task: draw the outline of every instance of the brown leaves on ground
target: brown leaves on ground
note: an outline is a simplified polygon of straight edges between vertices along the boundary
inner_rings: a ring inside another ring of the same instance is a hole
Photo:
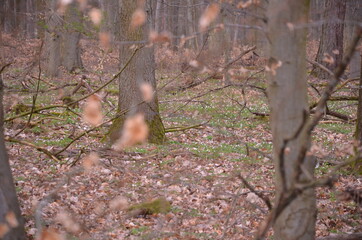
[[[84,107],[83,114],[83,121],[93,126],[97,126],[102,123],[103,116],[102,113],[102,109],[101,100],[100,96],[94,94],[90,96],[89,96]]]
[[[115,210],[124,210],[128,208],[129,206],[128,200],[126,198],[122,196],[119,196],[115,198],[109,202],[109,205],[110,209]]]
[[[126,120],[123,127],[122,134],[121,138],[113,145],[113,149],[117,150],[115,151],[120,151],[127,147],[133,146],[139,143],[141,143],[145,142],[148,136],[149,130],[148,125],[146,124],[144,115],[140,113],[139,113],[126,119]]]
[[[203,13],[199,21],[199,27],[201,31],[205,31],[208,27],[217,17],[220,11],[220,7],[219,4],[215,3],[213,3],[209,5]]]
[[[91,152],[90,154],[85,157],[84,157],[82,162],[83,166],[86,171],[90,171],[93,167],[98,165],[99,161],[99,157],[98,153],[94,152]]]

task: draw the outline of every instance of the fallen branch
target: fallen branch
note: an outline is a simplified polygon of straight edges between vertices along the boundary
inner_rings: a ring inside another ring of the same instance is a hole
[[[196,87],[197,86],[207,81],[208,80],[213,78],[217,76],[220,72],[215,71],[216,72],[214,72],[210,74],[206,77],[198,81],[196,81],[186,86],[181,87],[177,90],[181,91],[184,91],[190,88]],[[256,49],[256,46],[253,46],[242,52],[239,56],[227,63],[222,67],[225,70],[221,71],[221,74],[233,64],[237,61],[241,59],[243,56],[252,51]]]
[[[202,123],[194,125],[182,127],[174,127],[165,129],[165,133],[174,132],[181,131],[190,130],[188,129],[198,128],[205,125],[205,124],[209,123],[209,122],[211,119],[208,120]]]
[[[325,237],[317,238],[317,240],[358,240],[362,239],[362,233],[352,233],[350,234],[338,234],[330,236]]]
[[[16,143],[27,146],[34,148],[39,151],[45,154],[57,162],[58,162],[62,161],[58,158],[56,156],[46,149],[42,147],[38,146],[35,145],[26,141],[20,140],[14,138],[8,137],[10,136],[6,136],[4,137],[5,141],[9,142]]]

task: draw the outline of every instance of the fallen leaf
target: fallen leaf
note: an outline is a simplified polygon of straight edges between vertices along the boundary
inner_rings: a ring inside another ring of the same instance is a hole
[[[216,19],[220,11],[220,7],[219,4],[215,3],[213,3],[209,5],[203,13],[199,21],[199,26],[201,31],[205,31],[210,24]]]
[[[141,26],[145,23],[146,19],[146,15],[145,11],[141,8],[137,8],[133,14],[132,15],[131,21],[130,25],[133,30],[135,28]]]

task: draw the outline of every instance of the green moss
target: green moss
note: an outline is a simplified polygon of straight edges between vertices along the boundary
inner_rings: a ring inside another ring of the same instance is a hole
[[[149,215],[161,213],[167,213],[171,211],[171,204],[164,198],[159,198],[150,202],[146,202],[138,204],[133,205],[127,209],[129,211],[137,215]]]
[[[17,114],[24,113],[22,112],[27,112],[31,110],[31,106],[26,105],[23,103],[18,103],[20,104],[16,104],[13,108],[13,111]]]
[[[152,121],[148,122],[147,121],[149,128],[149,136],[148,141],[151,143],[158,144],[162,144],[164,143],[166,139],[165,134],[165,129],[163,125],[162,121],[159,115],[157,115]]]
[[[166,140],[165,134],[165,130],[161,119],[159,115],[158,115],[151,121],[147,121],[148,127],[149,127],[149,131],[148,142],[156,144],[163,144]],[[115,143],[120,137],[121,135],[121,129],[125,121],[125,115],[123,115],[118,118],[114,120],[108,132],[103,139],[104,142],[107,142],[111,144]]]

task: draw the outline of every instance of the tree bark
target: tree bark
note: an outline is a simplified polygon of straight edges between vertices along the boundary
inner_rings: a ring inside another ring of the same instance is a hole
[[[102,31],[111,34],[111,40],[113,41],[117,39],[119,39],[119,11],[119,2],[120,1],[116,0],[111,1],[107,0],[108,1],[102,1],[103,5],[102,3],[103,10],[105,14],[105,22],[102,27]]]
[[[10,229],[10,231],[1,239],[6,240],[22,240],[26,239],[25,234],[24,225],[24,221],[22,217],[17,197],[13,179],[6,151],[4,139],[3,126],[3,96],[3,84],[0,72],[0,224],[4,224],[7,222],[5,216],[7,214],[10,212],[14,213],[18,222],[18,226]]]
[[[60,30],[61,24],[61,16],[57,13],[56,8],[57,0],[51,0],[50,5],[51,10],[48,16],[47,27],[45,40],[46,46],[46,57],[47,59],[45,71],[48,76],[54,77],[58,75],[58,69],[61,64],[61,51],[60,47],[61,41],[61,34]]]
[[[142,103],[143,101],[142,95],[140,91],[140,85],[143,83],[148,83],[156,90],[155,68],[154,51],[153,47],[144,47],[139,50],[129,65],[119,79],[119,100],[118,109],[120,112],[125,111],[129,111],[128,113],[121,116],[113,123],[110,132],[110,140],[112,144],[122,135],[121,130],[127,116],[138,113],[143,113],[149,128],[149,135],[148,140],[152,143],[163,143],[165,139],[165,131],[159,112],[157,92],[150,103]],[[131,17],[137,6],[137,1],[122,1],[120,13],[121,24],[120,35],[120,41],[139,41],[144,39],[147,34],[147,24],[134,30],[130,28]],[[120,50],[120,64],[122,68],[132,54],[134,50],[131,50],[129,45],[121,45]]]
[[[36,13],[34,7],[34,0],[26,0],[26,13],[27,11],[26,20],[26,37],[29,38],[34,38],[35,36],[35,21],[36,17],[35,15]]]
[[[353,34],[358,23],[362,22],[362,2],[359,0],[347,0],[346,15],[345,21],[346,20],[344,35],[345,35],[345,48],[349,46],[353,36]],[[361,60],[360,55],[361,49],[360,51],[356,51],[352,57],[349,67],[349,78],[355,78],[360,76],[360,70]]]
[[[68,71],[71,72],[75,70],[75,69],[79,69],[83,68],[83,65],[81,57],[81,49],[79,43],[81,35],[81,31],[83,27],[82,24],[82,13],[78,7],[78,5],[74,2],[68,6],[64,17],[64,21],[66,25],[63,35],[64,44],[63,45],[63,64]]]
[[[343,39],[344,25],[343,23],[345,15],[346,7],[346,0],[329,0],[324,2],[324,13],[321,37],[317,54],[316,61],[322,64],[327,67],[331,70],[335,69],[337,65],[341,62],[343,55]],[[331,78],[329,74],[321,68],[315,67],[312,72],[316,77],[323,79]],[[328,61],[328,64],[325,60],[326,54],[333,58],[333,62]]]
[[[270,62],[282,61],[282,65],[278,67],[274,64],[269,65],[277,72],[269,72],[269,93],[271,112],[271,126],[273,138],[273,152],[276,169],[276,187],[277,195],[276,200],[285,191],[290,189],[295,183],[295,169],[298,162],[298,154],[300,151],[303,136],[299,136],[289,142],[287,146],[288,151],[283,158],[281,152],[283,148],[284,141],[293,137],[304,122],[305,117],[308,113],[306,69],[305,57],[306,55],[306,28],[292,30],[288,30],[287,23],[297,24],[306,24],[308,21],[308,15],[309,1],[271,0],[269,4],[268,13],[269,35],[271,43],[270,50]],[[316,206],[314,190],[310,189],[305,191],[300,195],[289,205],[284,210],[275,221],[274,226],[275,239],[282,240],[310,240],[315,238]],[[305,159],[303,168],[313,177],[314,165],[312,159]],[[300,181],[306,180],[306,177],[303,172]]]

